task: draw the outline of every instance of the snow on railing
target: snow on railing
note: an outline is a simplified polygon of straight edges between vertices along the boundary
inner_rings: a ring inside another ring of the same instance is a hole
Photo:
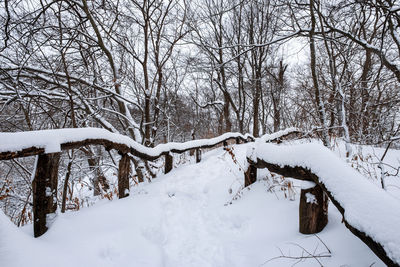
[[[310,180],[316,183],[324,190],[343,216],[343,220],[347,228],[369,246],[374,253],[384,262],[390,266],[400,266],[400,202],[385,191],[368,180],[325,147],[317,144],[281,145],[258,143],[248,149],[247,158],[253,170],[252,176],[257,175],[253,168],[267,168],[271,171],[285,176],[303,180]]]
[[[109,149],[116,149],[124,153],[128,153],[146,160],[153,160],[158,158],[171,152],[176,153],[182,153],[189,150],[200,148],[210,148],[226,141],[237,139],[244,141],[254,141],[255,139],[252,135],[248,134],[234,133],[226,133],[214,138],[193,140],[181,143],[175,142],[160,144],[153,148],[147,147],[138,143],[129,137],[99,128],[68,128],[64,129],[58,129],[8,133],[0,132],[0,160],[37,155],[43,153],[53,153],[86,145],[103,145]],[[262,142],[271,142],[287,136],[291,134],[302,133],[298,128],[290,128],[271,134],[266,134],[259,138]]]
[[[59,129],[34,131],[11,133],[0,133],[0,160],[10,159],[20,157],[36,155],[44,153],[53,153],[86,145],[103,145],[109,149],[115,149],[124,153],[128,153],[146,160],[153,160],[158,158],[171,152],[176,153],[182,153],[189,150],[199,148],[207,148],[215,146],[226,141],[232,140],[237,138],[243,141],[254,140],[254,137],[248,134],[234,133],[226,133],[215,138],[194,140],[181,143],[172,142],[158,145],[153,148],[143,146],[127,136],[111,132],[104,129],[96,128],[72,128],[70,129]]]
[[[266,134],[260,137],[259,140],[263,142],[271,142],[279,139],[284,138],[292,134],[302,134],[305,132],[295,127],[291,127],[271,134]]]

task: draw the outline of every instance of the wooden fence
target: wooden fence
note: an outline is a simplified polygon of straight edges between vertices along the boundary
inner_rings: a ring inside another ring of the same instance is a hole
[[[191,150],[195,150],[196,162],[201,162],[201,149],[212,148],[221,144],[227,147],[228,141],[234,140],[236,143],[254,141],[254,137],[250,135],[243,135],[239,133],[228,133],[211,139],[195,140],[182,143],[174,143],[164,144],[151,148],[145,147],[133,141],[119,135],[107,132],[101,129],[91,129],[91,132],[86,129],[60,129],[58,130],[52,130],[18,133],[1,133],[0,140],[4,141],[0,145],[0,160],[8,160],[21,157],[33,156],[38,155],[35,165],[34,178],[32,182],[33,194],[33,220],[34,236],[38,237],[44,234],[48,229],[47,225],[48,215],[56,212],[57,208],[58,171],[61,152],[70,149],[78,149],[82,147],[94,145],[101,145],[107,150],[116,150],[121,156],[118,166],[118,186],[119,198],[123,198],[129,195],[129,181],[131,165],[131,160],[133,156],[146,160],[154,160],[164,156],[165,158],[165,167],[164,172],[167,173],[173,169],[173,153],[179,154]],[[34,140],[43,133],[46,135],[42,139],[49,139],[49,143],[53,142],[52,147],[58,147],[57,151],[53,153],[47,153],[53,149],[48,149],[45,142],[37,144]],[[58,138],[60,134],[68,134],[76,137],[70,138],[60,138],[68,141],[51,141]],[[93,131],[99,131],[104,134],[96,134],[96,138],[91,135]],[[19,146],[20,143],[24,145]]]
[[[260,157],[248,156],[247,159],[249,166],[244,175],[244,183],[246,187],[257,181],[257,168],[266,168],[271,172],[279,174],[283,176],[305,181],[313,182],[314,186],[302,188],[301,191],[299,207],[299,232],[306,234],[314,234],[322,231],[328,222],[328,197],[343,216],[343,222],[348,229],[371,249],[383,262],[389,266],[400,266],[399,260],[392,253],[385,250],[385,247],[393,246],[393,244],[388,244],[383,241],[377,241],[376,238],[371,238],[375,235],[362,229],[370,228],[350,223],[345,216],[345,203],[339,201],[329,187],[310,169],[301,165],[293,166],[271,162]],[[393,210],[393,213],[385,216],[384,221],[393,221],[397,219],[396,210]],[[359,188],[349,188],[350,196],[352,191]],[[337,183],[342,183],[347,181],[338,179]],[[289,158],[291,151],[284,155]],[[365,199],[372,197],[369,195],[365,195]],[[308,194],[312,194],[312,200],[310,198]],[[400,239],[396,241],[400,246]],[[376,190],[383,190],[377,187]],[[369,183],[366,179],[364,183]],[[384,237],[386,233],[381,233]],[[263,149],[261,146],[257,149]],[[308,153],[312,153],[310,150]],[[351,177],[346,178],[351,179]]]
[[[201,149],[212,148],[222,144],[226,147],[229,141],[234,141],[238,144],[242,142],[256,141],[254,137],[237,133],[227,133],[211,139],[194,140],[183,143],[170,143],[159,145],[154,148],[145,147],[124,136],[112,133],[102,129],[60,129],[42,131],[18,133],[0,133],[0,160],[8,160],[21,157],[33,156],[38,155],[35,165],[34,178],[32,182],[33,194],[34,236],[38,237],[42,235],[48,230],[47,221],[50,215],[55,213],[57,209],[58,168],[62,151],[94,145],[101,145],[107,150],[116,150],[121,156],[118,166],[118,184],[119,198],[123,198],[129,195],[129,182],[132,157],[137,157],[143,160],[154,160],[165,156],[165,174],[173,169],[173,153],[183,153],[190,150],[195,150],[196,163],[201,161]],[[255,159],[247,158],[249,166],[244,175],[244,183],[247,187],[257,180],[257,168],[264,168],[287,177],[314,182],[314,186],[302,189],[300,198],[299,219],[299,231],[307,234],[320,232],[327,223],[327,195],[344,217],[345,209],[328,188],[321,182],[319,177],[310,170],[302,166],[284,166],[263,160],[259,158]],[[347,228],[364,242],[382,261],[390,266],[399,266],[399,262],[393,259],[384,249],[384,244],[376,241],[354,225],[343,219]],[[294,128],[263,136],[259,140],[263,142],[278,142],[292,136],[305,136],[304,132]],[[307,193],[314,195],[317,203],[322,205],[316,205],[307,198]],[[36,142],[37,137],[43,132],[47,132],[41,142]],[[53,143],[50,148],[46,146],[48,142]],[[71,138],[64,137],[70,134],[75,137]],[[43,141],[47,137],[50,141]],[[97,133],[92,135],[93,130]]]

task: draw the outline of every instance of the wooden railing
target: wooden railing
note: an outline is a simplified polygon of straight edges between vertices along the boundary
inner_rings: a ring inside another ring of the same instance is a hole
[[[196,163],[201,161],[201,150],[215,147],[219,145],[228,146],[228,141],[234,141],[238,144],[242,142],[255,141],[254,137],[248,134],[244,135],[240,133],[226,133],[215,138],[194,140],[182,143],[172,143],[161,144],[153,148],[146,147],[125,136],[96,128],[79,128],[75,129],[61,129],[11,133],[0,133],[0,160],[8,160],[21,157],[37,156],[32,184],[33,190],[33,225],[35,238],[42,235],[48,230],[47,225],[48,215],[55,213],[57,207],[58,171],[61,152],[66,150],[77,149],[87,146],[98,145],[103,146],[107,150],[116,150],[121,156],[118,166],[118,186],[119,198],[123,198],[129,195],[129,182],[132,156],[137,157],[143,160],[154,160],[164,156],[165,160],[164,174],[170,172],[173,167],[173,153],[183,153],[190,150],[195,150]],[[291,128],[269,135],[264,135],[260,139],[264,141],[276,141],[294,134],[296,135],[300,133],[299,129]]]
[[[368,217],[376,220],[376,224],[384,224],[386,220],[393,227],[393,220],[399,222],[398,213],[400,209],[400,205],[393,204],[391,208],[385,207],[389,204],[397,200],[389,198],[383,190],[370,185],[366,178],[359,187],[349,183],[353,177],[339,177],[328,184],[322,179],[311,169],[307,160],[299,159],[292,161],[284,159],[293,157],[291,153],[297,153],[294,147],[286,150],[279,155],[285,160],[271,160],[275,152],[280,152],[280,146],[274,145],[256,146],[252,151],[248,151],[247,159],[249,166],[244,176],[244,180],[245,186],[249,186],[257,180],[257,168],[266,168],[271,172],[279,174],[286,177],[312,182],[313,186],[302,188],[301,192],[299,214],[299,231],[306,234],[312,234],[322,231],[328,222],[328,208],[327,195],[332,202],[343,216],[343,221],[346,227],[372,250],[383,262],[389,266],[400,266],[400,262],[399,258],[394,251],[398,254],[400,247],[400,240],[395,237],[391,237],[391,241],[387,241],[387,235],[385,227],[381,225],[382,232],[376,233],[371,230],[371,224],[363,226],[365,222],[357,223],[348,220],[349,214],[345,214],[346,210],[345,207],[349,207],[349,203],[342,199],[338,200],[338,194],[337,183],[343,183],[346,192],[347,196],[354,196],[355,199],[361,199],[365,201],[365,213],[369,213],[373,202],[379,201],[379,199],[374,199],[370,193],[376,193],[387,201],[381,203],[382,208],[390,210],[390,212],[383,212],[376,216],[381,218]],[[258,156],[257,150],[266,151],[272,155],[266,159],[262,156]],[[327,158],[333,161],[335,156],[329,155],[330,151],[323,151],[321,157],[329,156]],[[304,157],[315,151],[303,149]],[[399,228],[398,231],[391,229],[398,237],[400,229],[400,224],[394,223]],[[368,190],[362,189],[364,183],[367,183]],[[357,218],[358,221],[364,221],[369,219],[361,218]],[[314,198],[310,201],[310,197],[306,194],[312,194]],[[357,208],[353,207],[348,208],[354,212]],[[343,163],[343,168],[350,168]],[[299,163],[292,162],[304,162],[304,166]],[[353,170],[356,177],[358,172]],[[358,210],[357,213],[363,212]]]
[[[32,184],[33,192],[33,213],[34,217],[33,224],[35,237],[41,236],[48,230],[47,221],[56,212],[57,206],[58,171],[61,151],[80,148],[85,146],[98,145],[104,146],[108,150],[116,150],[121,156],[118,166],[118,183],[119,199],[129,195],[129,182],[132,156],[147,160],[154,160],[165,156],[165,174],[173,169],[173,153],[183,153],[189,150],[195,150],[196,162],[201,162],[201,149],[212,148],[221,144],[226,147],[229,141],[233,140],[237,143],[255,141],[254,136],[237,133],[227,133],[217,137],[209,139],[194,140],[182,143],[172,143],[162,144],[152,148],[142,146],[128,137],[106,131],[102,129],[85,128],[83,129],[66,129],[37,131],[17,133],[0,133],[0,160],[8,160],[20,157],[37,156]],[[376,238],[372,238],[371,234],[346,219],[345,212],[345,206],[312,169],[299,165],[287,165],[269,161],[261,157],[248,156],[249,166],[244,175],[244,185],[248,186],[255,182],[257,177],[257,168],[266,168],[273,172],[286,176],[315,183],[310,187],[302,189],[301,193],[299,215],[300,232],[308,234],[321,231],[327,223],[327,195],[343,216],[343,221],[348,229],[359,238],[385,263],[390,266],[399,266],[399,260],[386,251],[394,244],[387,244]],[[265,135],[258,139],[256,147],[262,150],[262,144],[269,142],[280,142],[280,140],[295,136],[302,137],[306,133],[294,128],[271,134]],[[308,199],[307,193],[314,194],[315,202]],[[319,203],[318,208],[314,203]]]
[[[254,141],[254,136],[237,133],[227,133],[217,137],[209,139],[194,140],[182,143],[172,143],[162,144],[152,148],[146,147],[134,141],[128,137],[109,132],[103,129],[85,128],[80,129],[64,129],[37,131],[14,133],[0,133],[0,160],[8,160],[21,157],[38,156],[35,165],[35,169],[34,178],[32,182],[33,192],[33,217],[34,237],[42,236],[47,230],[47,221],[50,214],[55,213],[57,206],[58,171],[61,152],[70,149],[78,149],[85,146],[98,145],[104,146],[108,150],[116,150],[121,156],[118,166],[118,184],[119,198],[123,198],[129,195],[129,182],[132,156],[140,158],[144,160],[155,160],[165,155],[165,173],[169,172],[173,167],[173,153],[183,153],[189,150],[195,150],[196,162],[200,162],[201,158],[201,149],[210,148],[223,144],[225,147],[231,139],[237,143]]]

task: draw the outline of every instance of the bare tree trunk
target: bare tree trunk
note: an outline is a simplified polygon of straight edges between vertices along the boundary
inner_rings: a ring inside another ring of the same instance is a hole
[[[93,188],[94,192],[93,193],[94,196],[97,196],[101,194],[101,190],[100,185],[104,191],[106,191],[110,188],[106,178],[100,166],[100,161],[99,156],[98,158],[90,147],[89,148],[85,148],[81,150],[85,152],[85,153],[88,158],[87,159],[89,167],[94,176],[92,180]]]
[[[261,95],[261,74],[256,74],[255,80],[256,78],[255,85],[255,94],[253,98],[253,133],[254,137],[258,137],[259,135],[259,107]]]
[[[318,109],[318,114],[319,118],[322,128],[322,139],[323,143],[326,147],[330,147],[330,143],[329,136],[327,128],[325,108],[324,105],[323,98],[320,91],[317,74],[316,67],[316,53],[314,35],[315,35],[316,21],[314,13],[314,0],[310,0],[310,4],[311,28],[309,36],[310,36],[310,46],[311,68],[312,78],[314,87],[315,97],[315,103]]]
[[[288,66],[289,65],[283,64],[283,60],[280,60],[279,65],[279,71],[277,77],[274,74],[273,77],[276,81],[277,85],[277,90],[276,92],[272,94],[273,108],[274,116],[273,114],[274,124],[274,132],[276,132],[280,130],[281,122],[281,109],[282,95],[285,88],[284,80],[284,75]],[[272,73],[269,74],[272,75]],[[273,91],[273,89],[270,90]]]
[[[66,209],[66,202],[68,185],[71,174],[72,169],[73,159],[74,150],[72,150],[72,156],[69,161],[67,166],[67,170],[66,175],[64,182],[62,196],[62,200],[61,213],[64,213]]]
[[[371,52],[367,50],[366,51],[366,56],[364,64],[362,73],[360,78],[361,94],[361,107],[359,112],[361,118],[360,121],[361,123],[359,124],[361,129],[360,128],[359,135],[360,133],[360,138],[363,136],[367,136],[368,134],[370,120],[369,115],[370,115],[370,111],[368,109],[368,104],[370,96],[369,93],[368,84],[368,80],[372,62],[371,57]]]
[[[229,97],[227,92],[224,93],[225,102],[223,110],[224,114],[225,122],[225,132],[231,132],[232,130],[232,124],[230,118],[230,112],[229,105],[230,107]]]
[[[336,95],[337,100],[336,101],[336,108],[338,113],[338,117],[339,125],[343,133],[344,140],[346,144],[346,156],[350,158],[352,151],[350,143],[350,137],[349,130],[346,117],[345,104],[345,95],[343,89],[339,80],[337,76],[337,69],[335,59],[333,55],[334,54],[333,47],[332,50],[329,46],[325,32],[324,27],[320,13],[318,8],[318,11],[324,43],[328,58],[329,62],[329,69],[331,78],[332,88],[332,94]],[[332,111],[331,127],[334,125],[335,117]],[[333,100],[330,102],[333,104]]]

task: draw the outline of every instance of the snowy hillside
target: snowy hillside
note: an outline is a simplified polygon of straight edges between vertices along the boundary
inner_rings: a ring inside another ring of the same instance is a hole
[[[298,262],[298,266],[385,266],[365,245],[349,232],[341,222],[341,217],[333,205],[329,205],[329,225],[318,235],[303,235],[298,232],[298,194],[294,195],[295,201],[288,200],[294,196],[286,190],[282,191],[280,186],[262,178],[266,177],[267,172],[260,172],[258,182],[237,194],[243,181],[243,174],[241,170],[245,164],[246,145],[234,146],[234,152],[238,160],[237,164],[233,163],[232,156],[220,148],[206,154],[203,161],[199,164],[182,166],[165,175],[160,175],[150,184],[142,184],[132,189],[130,197],[121,200],[103,201],[93,207],[60,215],[47,233],[39,238],[33,239],[30,225],[21,231],[13,226],[3,214],[0,215],[0,266],[16,267],[21,266],[39,267],[48,266],[238,266],[289,266]],[[298,193],[301,189],[295,186],[294,190]]]

